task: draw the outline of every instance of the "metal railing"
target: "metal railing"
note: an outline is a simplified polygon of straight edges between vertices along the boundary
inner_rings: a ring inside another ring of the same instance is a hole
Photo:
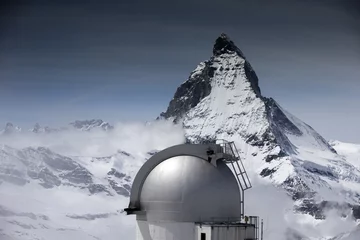
[[[216,143],[221,146],[223,153],[231,157],[228,157],[230,158],[224,160],[225,162],[226,163],[230,165],[236,178],[236,179],[241,190],[240,202],[241,206],[241,216],[244,216],[244,191],[252,187],[251,183],[244,166],[242,162],[238,151],[236,147],[234,142],[230,142],[222,139],[220,139],[216,141]]]
[[[249,221],[249,225],[250,224],[255,226],[255,239],[258,240],[259,240],[259,217],[257,216],[248,216]]]
[[[250,180],[247,174],[244,166],[242,162],[238,151],[234,142],[230,142],[222,139],[218,140],[217,139],[217,144],[221,146],[223,150],[223,153],[232,156],[231,158],[227,159],[225,159],[225,162],[231,164],[232,167],[235,173],[238,180],[240,186],[242,190],[246,190],[252,187],[251,184]]]
[[[230,218],[232,217],[224,218],[212,218],[210,222],[213,225],[222,225],[229,226],[246,225],[250,225],[254,226],[255,236],[254,240],[263,240],[263,221],[262,219],[260,223],[260,219],[259,216],[245,216],[242,218]],[[200,220],[199,224],[204,224]]]

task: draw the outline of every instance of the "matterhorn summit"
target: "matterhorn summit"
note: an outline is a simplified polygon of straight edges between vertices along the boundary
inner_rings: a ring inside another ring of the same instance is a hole
[[[311,127],[282,108],[274,99],[262,96],[257,75],[243,53],[226,34],[222,34],[216,39],[213,49],[213,54],[210,59],[199,64],[184,83],[177,89],[166,111],[159,115],[162,117],[183,125],[189,142],[206,142],[218,139],[225,139],[234,141],[240,150],[240,154],[246,165],[256,173],[278,186],[284,188],[296,202],[295,209],[304,213],[308,213],[318,218],[322,218],[322,207],[327,201],[346,202],[352,206],[359,204],[358,192],[352,188],[340,191],[345,182],[358,185],[360,190],[360,172],[335,151],[324,138]]]

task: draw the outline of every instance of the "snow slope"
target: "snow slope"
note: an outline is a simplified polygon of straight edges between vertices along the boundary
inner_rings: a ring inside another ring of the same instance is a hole
[[[51,239],[55,240],[68,239],[84,239],[88,240],[101,239],[135,239],[135,229],[129,218],[124,216],[120,211],[127,203],[126,197],[112,197],[100,195],[95,195],[89,196],[83,192],[71,187],[62,186],[55,189],[44,189],[37,185],[16,186],[6,183],[0,185],[0,239]]]
[[[0,239],[35,240],[56,239],[66,239],[70,240],[83,239],[100,239],[104,240],[121,239],[135,239],[135,219],[130,216],[125,216],[122,210],[127,207],[129,192],[133,178],[140,167],[147,159],[154,154],[154,149],[162,149],[172,145],[184,142],[183,131],[170,123],[159,122],[151,124],[119,124],[114,131],[69,131],[53,132],[46,134],[34,134],[23,132],[16,135],[0,135],[0,142],[9,144],[0,145]]]
[[[338,141],[330,141],[330,145],[336,150],[338,154],[344,157],[348,162],[352,164],[359,169],[360,169],[360,144],[346,143]]]
[[[121,172],[128,169],[115,169],[114,161],[127,162],[130,158],[124,158],[122,153],[118,153],[110,157],[100,158],[72,158],[63,156],[44,148],[28,148],[18,150],[7,146],[3,146],[0,157],[0,239],[106,239],[116,239],[120,236],[128,235],[129,239],[135,238],[133,224],[128,227],[129,219],[124,216],[121,210],[126,206],[132,177]],[[137,160],[140,165],[144,160]]]
[[[133,156],[123,151],[119,151],[111,156],[105,157],[69,157],[61,155],[43,147],[19,149],[3,145],[0,154],[0,238],[17,239],[117,239],[121,236],[131,239],[135,238],[135,228],[130,218],[125,217],[122,211],[126,206],[132,181],[137,169],[141,166],[146,159],[143,154]]]
[[[339,236],[329,239],[331,240],[358,240],[360,237],[360,227],[358,227],[353,230],[353,231],[345,233],[339,234]]]

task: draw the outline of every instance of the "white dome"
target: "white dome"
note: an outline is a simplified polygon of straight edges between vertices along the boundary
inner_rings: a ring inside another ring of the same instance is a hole
[[[188,145],[184,144],[163,151],[155,155],[145,163],[136,176],[131,193],[129,209],[133,208],[138,220],[172,221],[185,222],[224,221],[230,219],[238,221],[241,217],[240,190],[236,179],[232,172],[222,160],[216,161],[215,165],[207,160],[206,149],[204,145]]]
[[[234,218],[240,218],[241,209],[240,206],[240,194],[238,185],[231,171],[224,162],[219,162],[216,168],[205,160],[191,156],[177,156],[163,161],[152,170],[144,182],[140,195],[140,203],[141,209],[145,211],[147,220],[171,220],[184,221],[188,222],[225,220],[229,217]]]

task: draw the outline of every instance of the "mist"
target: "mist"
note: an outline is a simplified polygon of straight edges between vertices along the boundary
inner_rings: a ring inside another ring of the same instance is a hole
[[[0,207],[19,213],[33,213],[37,215],[45,215],[49,217],[53,228],[80,229],[85,235],[73,235],[67,232],[68,239],[94,239],[89,234],[104,239],[135,239],[135,218],[131,216],[126,216],[120,211],[127,207],[128,199],[122,196],[110,197],[102,195],[89,195],[75,188],[61,186],[55,189],[45,189],[36,184],[28,184],[21,187],[4,183],[0,185]],[[132,158],[114,161],[112,165],[124,172],[130,172],[130,168],[139,168],[145,160],[146,153],[150,151],[158,151],[171,146],[185,142],[185,136],[183,128],[168,121],[158,121],[147,123],[117,123],[113,131],[92,130],[88,132],[72,130],[38,134],[27,132],[0,136],[0,145],[20,149],[30,147],[46,147],[59,154],[72,157],[100,157],[109,156],[119,151],[124,151],[131,154]],[[297,240],[296,235],[312,239],[319,239],[323,237],[332,237],[351,230],[355,228],[355,221],[351,217],[343,218],[335,211],[326,212],[327,220],[317,220],[308,215],[298,214],[293,211],[293,201],[284,190],[275,187],[269,182],[258,176],[251,167],[249,173],[253,187],[245,192],[245,203],[246,215],[260,216],[264,221],[264,235],[266,240]],[[89,216],[103,216],[104,214],[108,217],[86,220],[69,218],[69,215],[85,218]],[[54,232],[48,236],[52,239],[63,239],[64,235]],[[0,219],[0,224],[5,224],[6,228],[12,229],[13,225]],[[93,165],[94,171],[102,172],[100,165]]]
[[[109,196],[102,193],[91,195],[85,190],[70,186],[62,185],[55,188],[47,189],[34,182],[29,183],[23,186],[17,186],[0,180],[0,215],[8,218],[0,218],[0,225],[7,230],[16,232],[17,227],[22,226],[30,229],[31,235],[35,237],[56,240],[66,238],[70,240],[74,239],[104,239],[108,240],[123,239],[135,239],[135,217],[126,215],[122,210],[128,206],[128,198],[119,195]],[[127,174],[134,174],[133,168],[139,168],[145,160],[146,153],[153,150],[160,150],[173,145],[183,143],[185,139],[183,129],[166,121],[157,121],[146,123],[139,122],[131,123],[117,123],[113,131],[94,130],[87,131],[68,130],[46,133],[21,132],[8,135],[1,135],[0,140],[3,150],[9,147],[16,149],[45,147],[56,153],[70,157],[76,161],[88,158],[110,156],[121,150],[132,155],[128,158],[115,158],[108,165],[101,163],[79,162],[93,174],[95,179],[105,170],[105,174],[113,167]],[[16,220],[5,220],[12,217]],[[17,216],[25,216],[18,220]],[[0,239],[5,236],[0,233]],[[48,220],[43,220],[44,216]]]
[[[340,212],[333,210],[326,210],[324,214],[326,216],[326,220],[318,220],[311,216],[294,212],[294,203],[290,196],[281,188],[277,188],[267,181],[258,177],[256,178],[252,177],[251,180],[253,187],[245,192],[245,215],[256,215],[263,219],[264,223],[264,239],[268,240],[298,240],[295,235],[299,235],[307,239],[321,239],[325,237],[332,237],[337,236],[343,233],[351,231],[356,227],[356,223],[352,217],[350,212]],[[343,213],[348,215],[346,218],[339,216]]]
[[[104,131],[100,129],[94,129],[90,131],[68,130],[46,133],[21,132],[8,135],[0,135],[0,144],[20,149],[28,147],[46,147],[60,154],[70,156],[82,156],[101,157],[111,155],[120,150],[135,153],[145,153],[149,151],[163,149],[167,147],[185,142],[185,137],[184,132],[181,126],[177,126],[167,121],[158,121],[145,123],[141,122],[126,123],[120,122],[116,123],[113,131]]]

